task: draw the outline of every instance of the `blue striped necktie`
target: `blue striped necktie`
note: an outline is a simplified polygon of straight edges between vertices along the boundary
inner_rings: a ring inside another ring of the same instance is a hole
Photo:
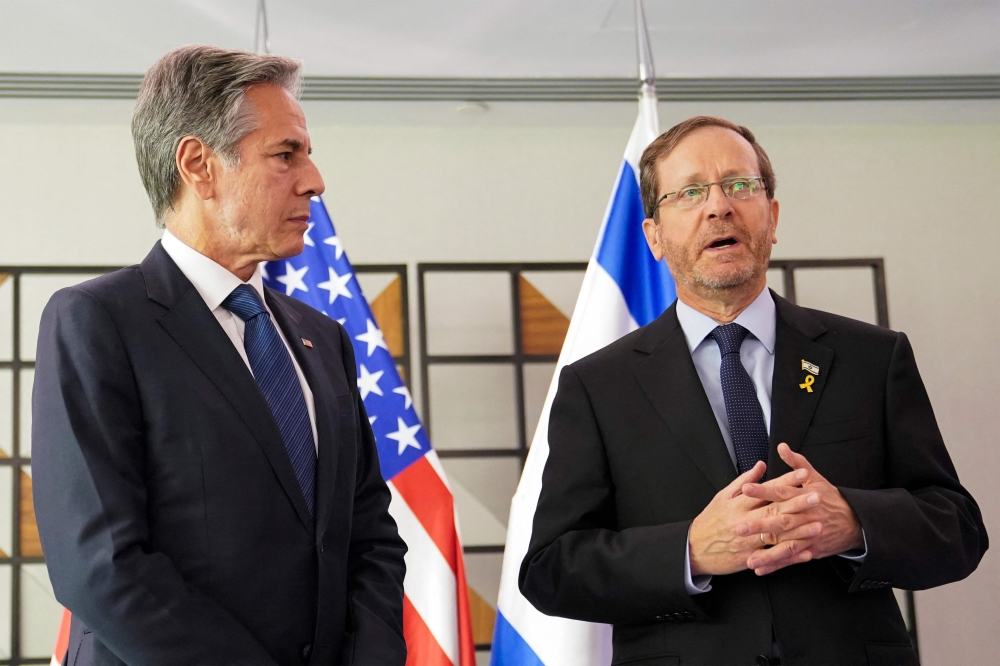
[[[258,295],[252,287],[244,284],[237,287],[224,301],[222,306],[245,321],[244,347],[252,372],[277,424],[296,477],[311,516],[314,510],[316,454],[311,425],[301,386],[289,352]]]
[[[737,461],[737,469],[740,474],[751,469],[759,460],[767,462],[769,449],[768,434],[754,384],[742,363],[740,353],[742,344],[748,333],[747,329],[735,322],[714,329],[710,335],[718,344],[722,357],[720,371],[720,376],[730,433]]]

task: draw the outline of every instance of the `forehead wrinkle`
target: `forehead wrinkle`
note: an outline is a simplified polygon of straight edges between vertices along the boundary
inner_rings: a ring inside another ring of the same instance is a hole
[[[657,166],[661,180],[669,180],[671,185],[661,184],[659,189],[668,192],[675,188],[691,184],[712,182],[719,179],[737,175],[759,175],[759,167],[756,154],[746,140],[730,130],[720,130],[737,141],[733,142],[713,141],[696,152],[690,139],[708,140],[709,131],[716,128],[703,128],[684,138]],[[661,170],[673,161],[680,161],[680,167],[688,169],[682,172],[683,177],[672,178]]]

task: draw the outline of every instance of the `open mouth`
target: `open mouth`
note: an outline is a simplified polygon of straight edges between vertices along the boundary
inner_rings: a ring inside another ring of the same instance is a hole
[[[724,248],[729,246],[734,245],[738,242],[735,238],[731,237],[728,237],[717,240],[710,245],[709,248],[714,249]]]

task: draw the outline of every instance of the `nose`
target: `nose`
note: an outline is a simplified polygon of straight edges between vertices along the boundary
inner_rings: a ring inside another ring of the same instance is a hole
[[[310,197],[322,195],[325,190],[325,183],[316,165],[308,156],[304,172],[300,181],[301,194]]]
[[[732,216],[734,212],[731,200],[727,197],[720,184],[716,183],[709,187],[704,209],[704,213],[710,218],[717,218],[724,219]]]

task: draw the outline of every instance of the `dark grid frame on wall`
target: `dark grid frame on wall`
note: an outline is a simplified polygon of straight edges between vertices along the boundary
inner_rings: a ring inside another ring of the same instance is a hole
[[[23,370],[34,370],[35,362],[22,359],[22,344],[27,341],[21,340],[21,280],[24,275],[98,275],[117,270],[120,266],[0,266],[0,274],[7,274],[12,282],[12,349],[10,361],[0,361],[0,369],[12,369],[12,423],[11,457],[0,459],[0,466],[12,467],[12,528],[13,534],[12,551],[8,557],[0,558],[0,564],[9,564],[11,568],[11,655],[9,659],[0,660],[0,664],[15,666],[23,664],[49,664],[52,656],[26,658],[21,655],[21,564],[44,564],[44,557],[26,557],[21,555],[21,470],[31,464],[30,457],[21,456],[21,410],[22,398],[30,400],[30,396],[21,396],[21,374]]]
[[[438,457],[446,458],[519,457],[522,467],[528,451],[525,418],[523,369],[525,362],[557,362],[557,355],[527,355],[523,353],[518,276],[524,272],[565,271],[585,271],[588,264],[576,262],[554,263],[421,263],[417,265],[421,378],[423,423],[427,433],[431,435],[429,376],[429,366],[437,364],[513,364],[515,371],[516,414],[518,429],[518,447],[514,449],[437,449]],[[428,273],[458,273],[463,272],[509,273],[514,353],[509,355],[428,355],[425,277]],[[787,300],[796,304],[795,270],[802,269],[867,268],[871,270],[876,319],[877,326],[888,328],[889,324],[884,260],[880,258],[842,259],[775,259],[770,261],[769,270],[782,270],[782,290]],[[913,591],[905,591],[907,624],[912,642],[919,655],[914,597]],[[503,545],[465,546],[465,553],[503,553]],[[489,650],[490,644],[476,645],[477,650]]]
[[[34,344],[21,338],[21,315],[22,277],[26,275],[51,275],[98,276],[123,268],[119,266],[0,266],[0,275],[6,274],[12,283],[12,303],[11,332],[12,340],[11,361],[0,360],[0,370],[12,370],[12,425],[11,454],[10,458],[0,458],[0,467],[12,467],[12,551],[8,557],[0,557],[0,565],[11,565],[11,655],[9,659],[0,659],[0,666],[17,666],[50,663],[52,657],[23,657],[21,653],[21,564],[45,564],[45,558],[21,556],[21,470],[31,464],[31,457],[21,456],[21,400],[30,400],[30,396],[22,396],[21,371],[35,369],[35,361],[22,359],[23,343]],[[355,273],[372,273],[395,274],[400,278],[401,298],[402,354],[393,357],[397,365],[403,368],[407,378],[411,376],[411,365],[408,296],[408,273],[406,264],[364,264],[353,266]]]
[[[400,279],[401,297],[401,313],[402,353],[392,357],[398,367],[402,368],[404,372],[404,384],[409,385],[412,380],[411,367],[412,360],[410,342],[409,294],[408,287],[408,266],[404,264],[352,264],[355,274],[395,274]],[[365,299],[370,299],[373,295],[367,294]],[[380,328],[384,325],[380,322],[376,322]]]

